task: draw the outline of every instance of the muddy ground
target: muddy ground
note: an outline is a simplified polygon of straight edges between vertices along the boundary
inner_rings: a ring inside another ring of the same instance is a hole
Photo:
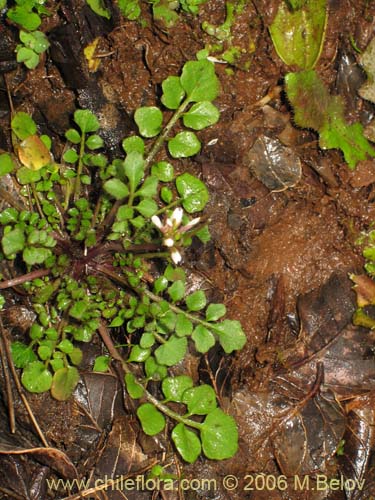
[[[56,463],[67,457],[76,466],[80,477],[136,477],[158,461],[179,478],[213,479],[217,487],[169,492],[99,490],[70,498],[178,499],[370,499],[375,493],[373,454],[375,414],[375,369],[372,332],[352,326],[355,299],[347,273],[362,271],[363,261],[355,238],[375,220],[375,160],[362,161],[351,173],[338,150],[320,151],[315,133],[294,127],[291,112],[281,87],[286,68],[276,54],[267,30],[279,2],[275,0],[250,0],[232,28],[236,41],[244,48],[243,60],[228,73],[228,65],[215,64],[222,91],[215,102],[221,112],[220,122],[199,134],[203,147],[199,155],[177,166],[201,176],[209,187],[211,200],[205,214],[210,221],[212,241],[203,247],[195,244],[185,262],[193,285],[200,283],[214,301],[224,301],[230,318],[241,320],[249,341],[239,354],[222,358],[221,352],[211,352],[201,361],[192,354],[187,361],[187,371],[196,380],[215,382],[222,407],[237,419],[241,445],[236,457],[219,463],[201,458],[192,466],[179,461],[166,437],[145,438],[128,403],[124,410],[121,390],[114,374],[93,376],[87,369],[75,397],[61,404],[47,395],[27,396],[42,430],[55,450],[49,454],[14,454],[14,449],[39,446],[22,403],[16,400],[17,436],[9,435],[3,394],[0,445],[0,498],[63,498],[69,495],[62,490],[48,491],[46,478],[69,476],[69,465],[56,471]],[[136,107],[158,103],[162,79],[176,73],[211,39],[200,27],[203,20],[219,25],[225,18],[224,0],[208,0],[197,17],[184,15],[176,26],[168,29],[153,21],[148,3],[142,3],[143,24],[124,20],[109,1],[113,16],[109,22],[94,15],[83,1],[62,0],[42,26],[52,44],[38,68],[31,72],[13,62],[16,31],[4,23],[0,27],[3,47],[0,80],[0,148],[10,150],[8,85],[15,109],[31,113],[43,132],[53,136],[57,155],[75,108],[89,108],[99,115],[108,152],[117,154],[121,140],[135,129],[132,117]],[[329,17],[326,39],[317,70],[332,91],[345,97],[348,120],[366,124],[373,118],[374,106],[360,99],[356,91],[366,78],[358,65],[351,37],[362,51],[374,35],[375,3],[367,1],[333,0],[329,2]],[[248,155],[257,140],[266,138],[278,139],[299,157],[303,173],[294,187],[273,193],[251,174]],[[89,74],[81,49],[100,35],[98,53],[102,55],[99,71]],[[323,477],[365,481],[328,490],[315,481],[319,473]],[[10,333],[21,326],[19,317],[27,322],[27,311],[3,312]],[[222,481],[229,474],[240,481],[236,489]],[[343,438],[345,442],[343,454],[336,453]],[[92,358],[98,353],[99,345],[92,345]]]

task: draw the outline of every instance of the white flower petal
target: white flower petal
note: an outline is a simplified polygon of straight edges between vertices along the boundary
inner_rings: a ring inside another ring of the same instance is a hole
[[[177,207],[173,212],[171,216],[171,220],[173,224],[173,225],[176,229],[181,224],[183,215],[183,210],[181,207]]]
[[[182,259],[182,257],[178,250],[176,249],[175,249],[171,252],[171,256],[172,260],[176,265],[180,263]]]
[[[199,223],[201,218],[199,216],[198,218],[192,219],[189,223],[184,226],[180,228],[179,232],[182,233],[187,231],[193,227],[195,225]]]
[[[173,247],[175,242],[174,241],[172,238],[167,238],[163,240],[163,244],[168,247],[172,248]]]
[[[151,221],[152,221],[154,225],[160,229],[164,226],[163,225],[159,217],[155,215],[151,217]]]

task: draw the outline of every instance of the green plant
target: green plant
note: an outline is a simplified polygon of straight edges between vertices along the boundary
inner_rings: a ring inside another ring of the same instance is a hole
[[[286,93],[294,111],[294,120],[298,126],[312,129],[319,133],[319,144],[322,149],[340,148],[350,169],[354,169],[359,160],[363,160],[369,155],[375,157],[375,151],[364,136],[361,123],[347,124],[344,117],[344,103],[340,96],[332,95],[314,69],[319,59],[324,42],[327,19],[327,13],[326,0],[300,0],[296,1],[281,2],[276,16],[269,30],[276,50],[280,58],[290,67],[299,69],[297,71],[287,73],[285,77]]]
[[[216,58],[220,57],[219,61],[227,63],[234,66],[237,66],[244,70],[248,70],[250,66],[250,61],[248,60],[242,61],[243,56],[253,52],[253,43],[250,43],[248,48],[246,49],[235,44],[233,38],[232,29],[237,17],[243,12],[246,3],[244,0],[240,0],[234,3],[229,1],[225,3],[226,13],[226,17],[224,22],[220,25],[216,26],[206,21],[202,22],[202,29],[209,35],[217,39],[217,42],[213,44],[207,44],[203,50],[200,53],[204,58],[211,54]]]
[[[29,332],[29,342],[17,341],[11,344],[14,364],[22,370],[21,381],[27,390],[38,393],[50,390],[54,399],[65,400],[71,395],[79,379],[78,367],[82,359],[81,343],[88,342],[99,333],[109,352],[95,360],[94,370],[105,371],[110,367],[110,356],[120,361],[126,374],[124,382],[130,397],[141,401],[136,411],[145,433],[152,435],[164,429],[167,417],[178,424],[172,429],[172,440],[185,461],[194,462],[201,452],[213,460],[231,457],[237,449],[237,429],[233,419],[218,408],[215,391],[206,384],[195,386],[192,379],[183,373],[183,362],[189,348],[199,355],[206,352],[218,342],[226,354],[243,348],[246,338],[239,321],[224,319],[227,310],[223,304],[209,303],[202,289],[189,294],[184,269],[175,266],[182,261],[184,250],[195,236],[206,242],[210,236],[199,215],[209,200],[208,190],[201,180],[187,172],[176,175],[172,164],[167,159],[155,161],[165,142],[171,158],[184,158],[197,154],[201,144],[194,131],[207,127],[219,120],[219,112],[212,102],[217,97],[219,87],[213,64],[208,61],[187,61],[180,76],[170,76],[162,84],[162,102],[171,116],[167,124],[162,109],[154,106],[137,108],[134,118],[140,134],[123,139],[124,159],[117,158],[110,163],[99,150],[104,146],[99,131],[100,123],[89,110],[77,110],[74,115],[74,126],[66,132],[67,146],[59,163],[54,160],[49,150],[51,141],[37,133],[37,126],[29,115],[17,112],[11,123],[18,160],[8,152],[0,155],[0,174],[14,176],[23,187],[24,209],[15,204],[0,212],[1,241],[3,265],[12,260],[21,273],[12,279],[0,282],[0,290],[20,285],[27,295],[37,317]],[[125,337],[123,355],[114,346],[109,331],[118,339]],[[147,390],[151,381],[160,385],[161,400]],[[178,121],[180,131],[174,135],[173,130]],[[174,402],[173,411],[168,402]],[[4,294],[0,306],[4,306]]]
[[[48,49],[50,45],[47,38],[43,32],[39,31],[34,31],[29,33],[21,30],[19,34],[20,40],[22,44],[17,45],[16,51],[17,53],[17,62],[23,62],[27,68],[31,69],[35,69],[39,63],[39,59],[40,55]]]
[[[21,43],[17,45],[16,49],[17,55],[17,62],[24,63],[27,68],[32,69],[36,68],[39,62],[41,54],[49,48],[49,43],[47,38],[44,33],[38,30],[42,20],[41,16],[50,16],[50,11],[44,5],[46,0],[15,0],[16,5],[8,9],[7,14],[7,18],[13,23],[21,28],[19,35]]]

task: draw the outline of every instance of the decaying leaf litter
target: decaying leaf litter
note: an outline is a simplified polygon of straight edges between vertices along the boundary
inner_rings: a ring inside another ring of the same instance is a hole
[[[85,346],[84,375],[72,399],[58,403],[47,395],[25,394],[49,447],[44,447],[23,405],[15,393],[16,434],[9,433],[4,379],[2,383],[1,491],[2,498],[63,498],[69,495],[63,491],[48,492],[47,478],[82,478],[131,477],[146,473],[158,462],[176,477],[216,479],[217,491],[203,490],[154,493],[162,498],[312,498],[370,498],[374,493],[372,466],[374,408],[373,387],[375,371],[372,331],[352,324],[356,301],[347,273],[363,274],[361,251],[355,244],[361,231],[369,228],[374,219],[374,159],[366,158],[351,172],[338,149],[320,150],[315,132],[297,127],[280,85],[287,68],[277,56],[267,30],[280,2],[247,2],[232,26],[233,37],[244,50],[241,61],[228,73],[228,65],[216,63],[222,91],[216,101],[222,116],[217,124],[199,133],[203,148],[200,154],[181,164],[181,168],[202,177],[210,189],[210,203],[204,215],[210,220],[211,242],[203,246],[196,242],[185,261],[192,290],[203,285],[214,302],[225,302],[230,316],[241,321],[247,333],[247,346],[235,356],[222,357],[216,348],[201,360],[192,352],[185,361],[185,374],[214,386],[222,408],[237,419],[240,434],[239,451],[233,458],[220,462],[199,459],[193,466],[180,463],[166,435],[147,436],[141,432],[132,400],[126,396],[118,380],[116,362],[111,374],[92,373],[92,365],[102,348],[95,342]],[[8,89],[16,109],[31,113],[43,132],[53,136],[58,145],[78,105],[99,114],[108,151],[115,152],[124,136],[136,128],[131,115],[139,106],[156,104],[161,80],[175,73],[212,39],[200,29],[203,21],[218,27],[225,19],[225,3],[210,1],[201,6],[197,17],[183,16],[178,24],[167,29],[153,20],[147,4],[141,6],[148,26],[121,19],[114,8],[111,21],[94,15],[84,2],[63,2],[59,10],[45,22],[51,49],[33,72],[14,63],[15,33],[4,20],[0,26],[2,37],[0,112],[1,122],[0,143],[2,150],[10,150]],[[317,68],[330,93],[344,96],[347,121],[363,123],[370,139],[374,108],[366,77],[358,62],[370,73],[365,55],[358,56],[356,49],[363,51],[373,39],[375,10],[371,2],[330,2],[326,38]],[[2,312],[2,352],[11,337],[24,334],[35,319],[26,306],[17,303]],[[271,154],[269,144],[276,148],[290,176],[279,189],[269,185],[257,171]],[[355,489],[313,490],[316,474],[356,480]],[[89,72],[81,50],[99,36],[100,67],[96,73]],[[248,475],[287,476],[279,488],[256,487]],[[222,479],[230,473],[239,478],[238,490],[227,492]],[[295,487],[295,477],[311,477],[311,489]],[[126,498],[150,498],[150,492],[126,491]],[[1,186],[17,201],[15,186]],[[110,498],[124,498],[122,492],[106,490]],[[101,496],[101,489],[86,494]]]

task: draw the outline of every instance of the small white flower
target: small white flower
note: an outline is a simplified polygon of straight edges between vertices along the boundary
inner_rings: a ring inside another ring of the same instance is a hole
[[[182,257],[179,251],[175,248],[174,248],[171,253],[171,257],[173,262],[177,265],[181,262],[182,258]]]
[[[175,243],[173,239],[171,238],[167,238],[163,240],[163,244],[168,247],[171,248],[173,247]]]
[[[171,257],[172,260],[176,265],[182,261],[182,257],[179,251],[176,247],[176,241],[178,241],[184,233],[188,231],[194,226],[200,222],[200,217],[193,219],[183,226],[181,226],[184,210],[180,207],[175,208],[170,217],[167,217],[163,223],[159,217],[155,215],[150,218],[152,222],[164,236],[162,241],[163,245],[170,249]]]
[[[178,228],[180,225],[182,221],[183,214],[183,210],[181,207],[177,207],[173,212],[170,219],[174,228]]]
[[[184,226],[179,229],[179,232],[182,233],[183,233],[189,230],[194,226],[200,222],[200,217],[193,219],[190,221]]]
[[[155,215],[151,217],[151,220],[156,227],[161,230],[163,227],[163,225],[159,217]]]

